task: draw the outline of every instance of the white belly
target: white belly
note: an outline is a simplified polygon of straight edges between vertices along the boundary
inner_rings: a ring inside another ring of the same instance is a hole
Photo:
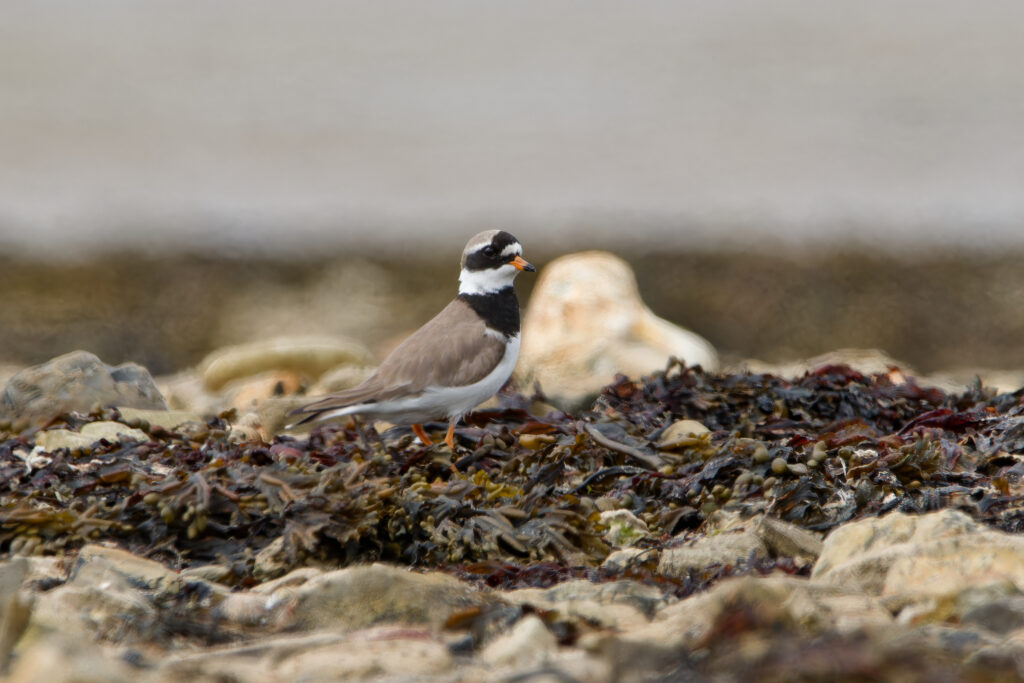
[[[354,414],[398,424],[412,424],[441,419],[458,419],[498,392],[510,376],[517,360],[521,338],[517,335],[509,340],[501,361],[485,378],[473,384],[454,387],[431,386],[427,388],[419,395],[366,404],[355,405],[325,414],[321,419]]]

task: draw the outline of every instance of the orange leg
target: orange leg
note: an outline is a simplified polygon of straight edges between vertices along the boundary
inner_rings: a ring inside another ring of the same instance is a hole
[[[450,420],[446,434],[445,438],[445,442],[449,447],[453,452],[455,448],[454,440],[454,436],[455,422]]]
[[[411,426],[412,430],[425,446],[429,446],[433,444],[432,440],[428,436],[424,430],[421,424],[412,424]]]

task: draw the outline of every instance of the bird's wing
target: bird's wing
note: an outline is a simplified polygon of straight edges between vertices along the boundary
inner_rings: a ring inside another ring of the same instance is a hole
[[[330,395],[294,410],[289,414],[311,414],[310,419],[323,412],[340,409],[356,404],[383,401],[402,396],[415,396],[431,385],[464,386],[483,380],[501,360],[505,351],[505,344],[492,334],[487,334],[485,324],[468,305],[457,298],[444,309],[395,348],[370,377],[357,387]]]
[[[456,298],[436,316],[400,344],[385,360],[374,375],[386,386],[406,386],[406,391],[418,393],[430,386],[465,386],[481,380],[488,375],[501,360],[505,351],[505,345],[498,337],[487,333],[485,324],[469,305]]]

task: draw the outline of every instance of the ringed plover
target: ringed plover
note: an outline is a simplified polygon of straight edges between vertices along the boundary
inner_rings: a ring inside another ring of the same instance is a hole
[[[422,427],[423,422],[444,418],[449,421],[444,442],[454,450],[454,428],[459,419],[473,408],[496,393],[509,378],[515,365],[520,345],[520,318],[518,301],[513,288],[513,280],[520,271],[534,272],[535,268],[521,257],[522,247],[517,239],[506,231],[490,230],[476,235],[469,240],[462,254],[458,296],[434,317],[401,343],[360,386],[322,398],[292,411],[293,415],[305,415],[297,424],[355,415],[370,419],[410,425],[425,446],[432,443]]]

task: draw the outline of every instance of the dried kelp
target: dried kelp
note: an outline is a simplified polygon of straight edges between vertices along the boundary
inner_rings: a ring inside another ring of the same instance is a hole
[[[364,443],[354,431],[338,426],[318,428],[308,439],[277,437],[273,443],[234,443],[229,437],[231,414],[172,432],[143,424],[151,440],[128,445],[100,442],[89,448],[44,453],[34,447],[34,433],[0,429],[0,553],[58,553],[101,539],[178,568],[213,563],[230,566],[234,582],[245,585],[308,563],[337,566],[359,561],[385,560],[454,570],[496,585],[541,585],[576,576],[613,577],[596,569],[608,553],[600,510],[628,508],[646,523],[651,535],[641,542],[655,549],[678,534],[699,531],[713,512],[724,508],[746,514],[764,512],[812,529],[826,530],[851,519],[892,510],[919,511],[954,506],[1009,532],[1024,529],[1024,413],[1019,394],[998,395],[978,385],[956,396],[920,385],[897,370],[869,377],[844,366],[828,366],[794,379],[751,373],[718,374],[675,364],[643,380],[619,379],[604,390],[592,409],[574,417],[556,411],[537,418],[524,410],[532,401],[515,393],[502,394],[503,409],[475,416],[459,432],[460,450],[454,457],[442,446],[422,447],[400,429]],[[659,446],[659,437],[670,424],[683,418],[700,421],[712,431]],[[114,410],[66,417],[52,425],[76,428],[86,421],[118,418]],[[721,568],[691,581],[696,587],[733,568]],[[628,570],[656,582],[648,567]],[[677,581],[670,590],[678,595],[690,590]]]

